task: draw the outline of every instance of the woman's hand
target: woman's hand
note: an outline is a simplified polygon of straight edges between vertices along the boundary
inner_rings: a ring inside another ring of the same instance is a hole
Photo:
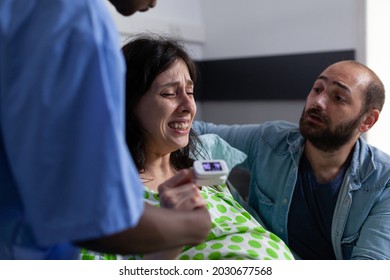
[[[194,172],[190,169],[186,169],[180,171],[174,176],[168,180],[158,186],[158,190],[160,199],[160,203],[161,207],[166,208],[181,210],[185,210],[190,211],[202,207],[206,207],[206,202],[201,195],[199,188],[194,184]]]
[[[205,211],[206,202],[201,195],[199,188],[193,183],[194,179],[194,174],[192,170],[186,169],[179,172],[171,178],[158,186],[158,190],[160,199],[160,207],[186,211],[198,211],[197,215],[205,215],[204,220],[199,220],[197,221],[203,224],[207,221],[208,225],[210,224],[210,217],[207,211]],[[144,259],[174,259],[181,253],[183,246],[171,249],[144,255]]]

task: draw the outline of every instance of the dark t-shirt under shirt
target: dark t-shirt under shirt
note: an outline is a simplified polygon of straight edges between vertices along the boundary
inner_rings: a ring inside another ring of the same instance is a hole
[[[333,214],[341,185],[345,174],[345,167],[340,171],[336,178],[328,183],[322,184],[317,182],[310,164],[304,154],[300,162],[298,176],[289,213],[288,222],[288,228],[289,246],[297,255],[303,259],[320,260],[335,259],[335,255],[333,249],[331,239],[331,230]]]

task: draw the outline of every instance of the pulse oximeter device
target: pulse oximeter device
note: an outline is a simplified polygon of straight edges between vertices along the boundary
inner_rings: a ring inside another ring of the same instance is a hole
[[[199,186],[207,186],[224,184],[226,182],[229,171],[226,162],[223,160],[198,160],[193,163],[193,168],[195,175],[195,183]]]

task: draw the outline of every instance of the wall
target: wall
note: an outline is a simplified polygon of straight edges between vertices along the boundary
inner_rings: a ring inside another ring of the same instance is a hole
[[[363,61],[365,52],[364,45],[364,34],[360,31],[364,29],[364,0],[333,0],[323,1],[301,0],[248,0],[241,2],[233,0],[201,0],[202,4],[206,39],[203,50],[203,60],[219,60],[235,58],[250,58],[296,54],[302,54],[355,49],[355,55],[357,59]],[[271,119],[285,119],[296,122],[302,110],[304,101],[294,100],[277,101],[267,100],[253,100],[252,102],[222,101],[203,102],[202,117],[206,120],[216,122],[236,123],[259,122]],[[261,86],[262,80],[259,76],[257,81]],[[283,83],[285,77],[281,76],[279,80]],[[295,87],[291,83],[290,87],[293,92]],[[306,87],[308,92],[311,87]],[[277,70],[273,69],[277,76]],[[238,97],[241,92],[237,92]]]
[[[346,49],[353,49],[364,43],[360,27],[364,27],[364,1],[358,0],[330,0],[324,1],[302,0],[247,0],[240,3],[234,0],[201,0],[204,14],[204,21],[206,36],[206,42],[204,48],[204,58],[208,59],[250,56],[284,54],[313,52]]]
[[[234,0],[160,0],[155,8],[145,13],[139,13],[129,18],[118,16],[109,3],[123,40],[131,33],[147,30],[162,33],[169,33],[185,40],[187,45],[195,59],[207,61],[236,58],[249,58],[346,50],[355,50],[356,59],[365,63],[366,48],[365,33],[365,0],[331,0],[323,1],[301,0],[248,0],[241,2]],[[299,117],[305,100],[286,100],[205,101],[199,104],[198,117],[208,121],[231,123],[261,122],[272,119],[287,119],[295,122]],[[291,86],[291,92],[296,87]],[[263,82],[259,76],[259,83]]]
[[[385,88],[389,93],[390,85],[390,51],[390,39],[388,35],[388,26],[390,26],[390,19],[389,15],[390,7],[390,1],[386,0],[367,0],[367,25],[365,31],[367,35],[366,45],[367,65],[373,69],[379,76],[384,84]],[[390,135],[388,127],[388,123],[390,122],[390,101],[387,93],[386,101],[380,116],[379,120],[371,130],[369,131],[367,139],[370,143],[380,148],[389,154],[390,154]]]
[[[192,55],[196,59],[201,59],[203,56],[202,51],[205,38],[203,19],[203,12],[200,0],[159,0],[156,7],[145,12],[139,12],[129,17],[125,17],[118,14],[112,5],[106,0],[107,5],[113,16],[116,24],[121,35],[122,44],[130,34],[146,31],[168,34],[184,41]]]

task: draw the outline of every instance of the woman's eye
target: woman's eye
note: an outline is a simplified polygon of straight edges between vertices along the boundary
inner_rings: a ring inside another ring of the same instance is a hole
[[[173,93],[162,93],[161,96],[166,97],[173,97],[176,95]]]

